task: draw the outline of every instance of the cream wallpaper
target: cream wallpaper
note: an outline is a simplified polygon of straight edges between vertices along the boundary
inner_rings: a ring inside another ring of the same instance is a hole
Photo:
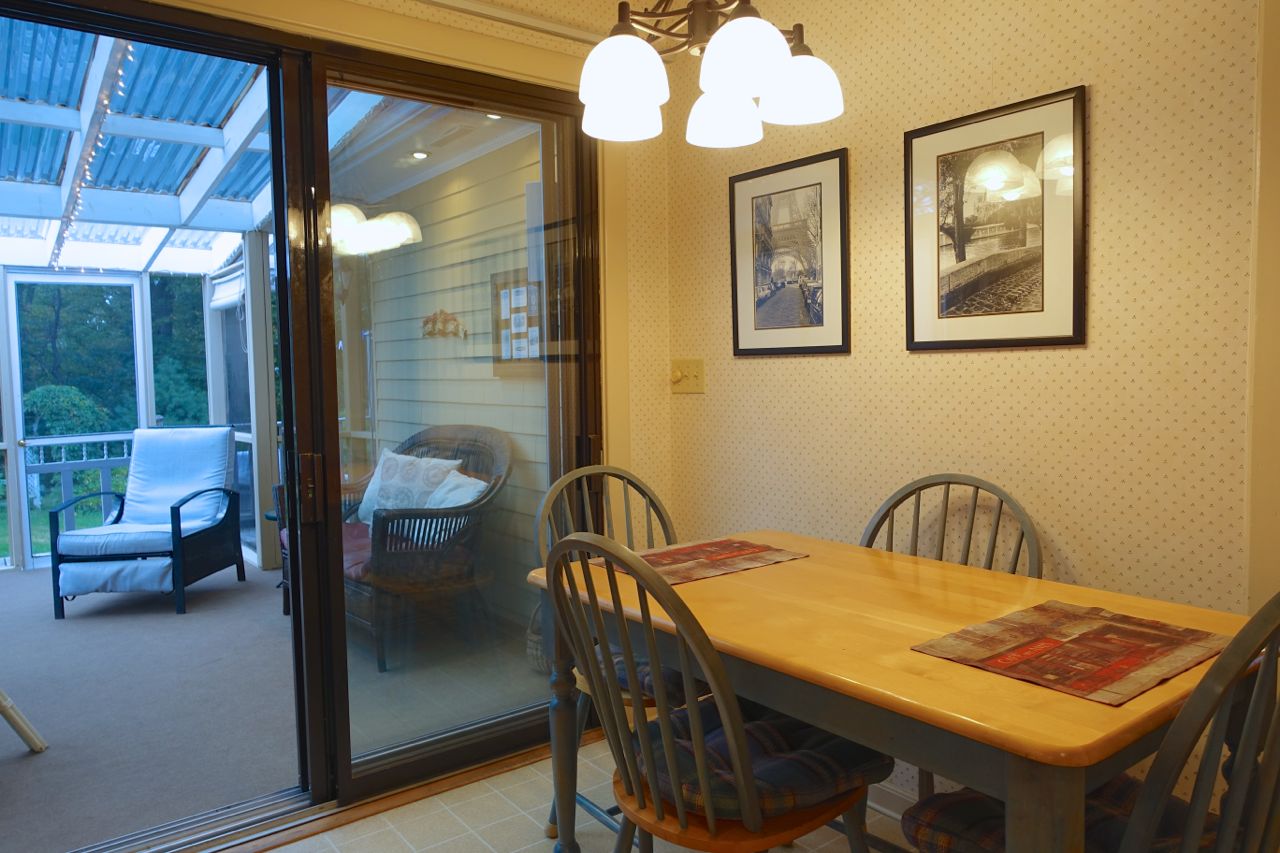
[[[964,471],[1001,483],[1023,503],[1041,531],[1047,577],[1234,610],[1245,607],[1246,369],[1254,144],[1255,3],[1250,0],[1162,3],[1081,1],[1021,5],[976,0],[957,14],[949,3],[883,2],[873,14],[853,16],[837,0],[799,0],[785,5],[789,18],[808,23],[809,43],[837,70],[846,92],[846,116],[815,128],[768,127],[764,143],[730,152],[696,149],[681,138],[697,67],[687,56],[673,64],[674,101],[665,108],[669,203],[649,186],[637,186],[629,210],[632,244],[645,238],[637,220],[667,221],[667,239],[655,238],[652,256],[667,256],[668,279],[631,270],[633,467],[659,484],[686,538],[770,526],[854,541],[878,503],[900,484],[926,473]],[[1082,83],[1088,85],[1087,346],[1077,348],[908,353],[904,346],[903,131]],[[838,147],[850,149],[852,355],[734,359],[731,340],[727,183],[732,174]],[[707,394],[671,397],[648,406],[650,389],[664,384],[669,364],[643,342],[666,337],[672,356],[705,359]],[[761,2],[761,12],[774,16],[778,3]]]

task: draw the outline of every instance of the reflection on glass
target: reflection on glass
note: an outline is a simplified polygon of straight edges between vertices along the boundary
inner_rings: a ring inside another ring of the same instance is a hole
[[[347,515],[343,528],[352,750],[356,756],[525,708],[546,700],[546,677],[527,651],[526,633],[536,598],[524,577],[538,562],[530,539],[537,503],[549,483],[547,254],[541,224],[568,218],[545,205],[543,151],[548,126],[530,121],[333,87],[329,90],[335,309],[342,478]]]
[[[7,568],[13,566],[12,555],[12,546],[10,541],[8,485],[7,480],[7,451],[0,447],[0,568]]]

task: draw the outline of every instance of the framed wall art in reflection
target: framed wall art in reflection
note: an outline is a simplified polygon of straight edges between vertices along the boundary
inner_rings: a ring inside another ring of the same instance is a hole
[[[1080,86],[905,133],[906,277],[907,349],[914,350],[1073,345],[1085,342],[1084,283],[1084,86]]]
[[[735,355],[765,355],[850,353],[850,293],[848,264],[847,187],[848,176],[847,149],[840,149],[730,177],[730,206],[733,336]]]

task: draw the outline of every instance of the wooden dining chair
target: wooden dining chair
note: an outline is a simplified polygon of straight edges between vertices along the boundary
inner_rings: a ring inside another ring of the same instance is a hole
[[[1015,499],[999,486],[971,475],[947,473],[927,476],[906,484],[891,495],[877,510],[867,525],[859,542],[862,546],[976,566],[987,569],[998,567],[1009,573],[1016,573],[1024,550],[1026,576],[1037,578],[1041,576],[1041,551],[1035,527],[1028,514]],[[921,768],[918,772],[918,798],[923,799],[934,793],[934,775]],[[896,517],[909,501],[910,505],[910,532],[898,537],[895,527]],[[1002,521],[1008,514],[1016,526],[1001,542]],[[989,524],[978,524],[979,513],[990,518]],[[961,515],[955,524],[950,523],[954,510]],[[922,505],[927,515],[922,523]]]
[[[999,486],[970,475],[946,473],[927,476],[907,484],[896,491],[877,509],[862,534],[860,545],[896,552],[1016,573],[1025,550],[1025,573],[1030,577],[1041,577],[1041,551],[1034,524],[1020,503]],[[909,500],[911,513],[909,535],[899,538],[895,523],[898,512]],[[922,503],[928,509],[934,495],[938,497],[933,520],[926,519],[922,527]],[[1017,526],[1001,541],[1002,522],[1007,514]],[[979,514],[990,517],[990,527],[982,537],[986,525],[976,524]],[[951,524],[951,516],[958,508],[963,516],[960,524]],[[997,562],[997,550],[1005,551]]]
[[[623,542],[629,549],[648,549],[672,544],[677,541],[674,525],[667,510],[653,489],[631,472],[615,466],[593,465],[578,468],[568,472],[551,485],[539,506],[535,536],[540,564],[545,565],[552,545],[568,534],[575,532],[603,533],[610,538]],[[618,830],[617,809],[601,806],[579,792],[576,801],[589,814],[614,831]],[[578,678],[579,697],[576,712],[578,738],[580,742],[589,716],[591,704],[590,688],[582,678]],[[555,838],[558,834],[556,806],[553,802],[545,830],[546,836]],[[653,674],[642,665],[643,681],[647,683]]]
[[[1086,850],[1132,853],[1215,850],[1221,853],[1273,853],[1280,848],[1280,705],[1277,700],[1280,597],[1275,596],[1254,615],[1218,657],[1172,723],[1143,782],[1127,774],[1115,778],[1090,795],[1086,801],[1085,830]],[[973,849],[1004,850],[1004,810],[1001,802],[967,789],[954,793],[938,794],[908,809],[902,820],[903,834],[924,853]],[[1186,769],[1193,781],[1188,802],[1173,794]],[[1220,775],[1225,788],[1215,811],[1213,802]],[[1204,750],[1193,760],[1198,744]]]
[[[610,538],[577,532],[558,541],[548,557],[548,587],[553,616],[591,690],[616,768],[612,787],[623,817],[614,852],[629,851],[637,834],[641,852],[651,851],[654,837],[695,850],[751,853],[794,841],[842,815],[851,851],[868,851],[865,824],[867,786],[889,777],[894,761],[887,756],[736,696],[721,658],[700,624],[672,587],[636,553]],[[654,719],[649,721],[644,701],[624,685],[637,683],[641,660],[653,668],[678,668],[685,697],[703,695],[681,708],[662,678],[653,681]],[[623,671],[595,650],[610,646],[620,649]]]

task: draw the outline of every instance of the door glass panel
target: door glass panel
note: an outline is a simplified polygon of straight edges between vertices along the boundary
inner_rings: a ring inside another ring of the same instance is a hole
[[[138,409],[134,326],[133,283],[126,280],[83,280],[79,283],[46,281],[14,282],[24,437],[28,443],[23,452],[29,542],[32,556],[48,555],[50,546],[49,510],[77,495],[103,491],[122,491],[127,463],[127,434],[138,425]],[[64,521],[68,528],[99,525],[110,508],[98,500],[82,501]]]
[[[204,319],[204,285],[202,276],[157,274],[150,277],[150,303],[156,426],[178,426],[209,424],[209,410]]]
[[[524,578],[538,562],[531,539],[537,504],[547,485],[564,411],[548,418],[549,400],[563,393],[546,355],[553,335],[547,309],[560,310],[559,285],[550,287],[546,222],[565,222],[571,217],[556,206],[557,191],[544,191],[556,125],[331,86],[329,93],[338,408],[345,521],[343,531],[352,755],[358,756],[511,713],[546,700],[546,676],[528,650],[527,633],[536,597]]]
[[[125,283],[64,284],[17,282],[16,287],[17,319],[25,438],[130,431],[137,425],[137,404],[132,285]]]

